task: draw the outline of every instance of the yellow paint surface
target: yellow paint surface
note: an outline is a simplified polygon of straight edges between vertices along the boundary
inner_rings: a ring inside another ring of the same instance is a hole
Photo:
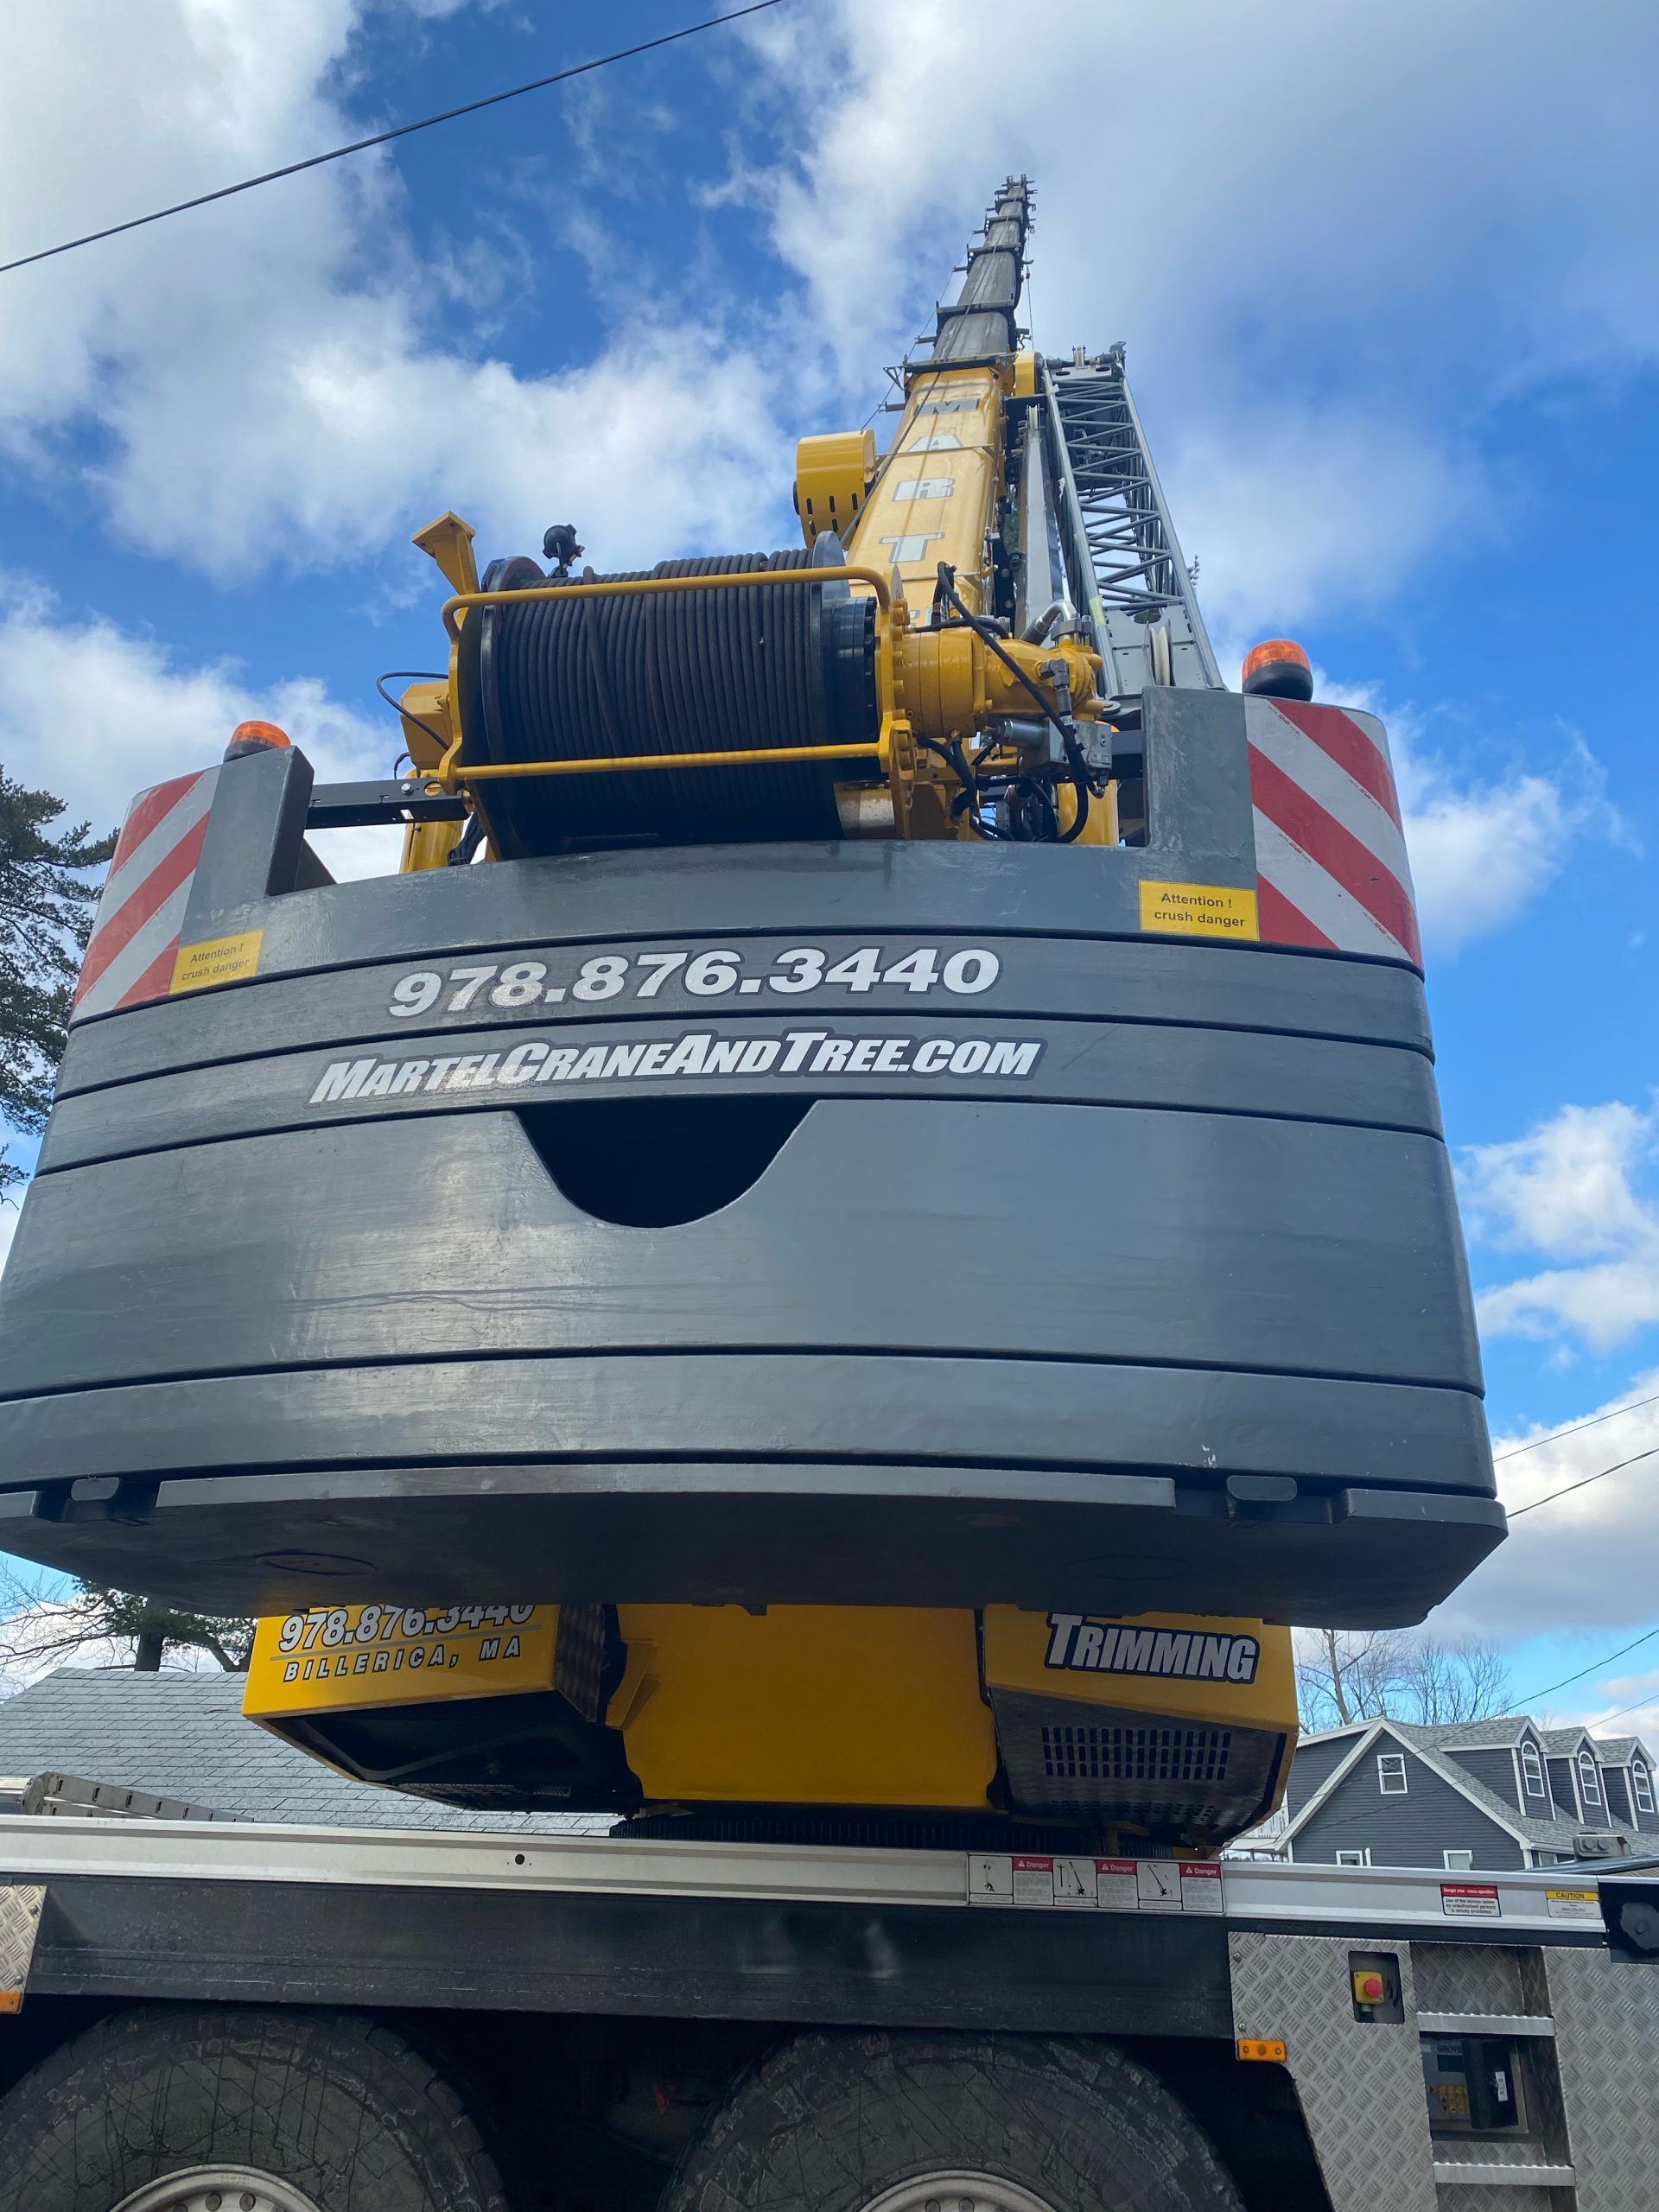
[[[559,1608],[556,1605],[416,1607],[372,1605],[323,1606],[259,1620],[242,1709],[250,1716],[312,1713],[344,1707],[369,1708],[549,1689],[552,1684]]]

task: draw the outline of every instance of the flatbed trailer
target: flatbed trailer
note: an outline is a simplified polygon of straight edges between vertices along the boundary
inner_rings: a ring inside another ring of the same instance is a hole
[[[1231,1860],[1125,1859],[654,1840],[535,1833],[357,1832],[250,1824],[0,1817],[0,2212],[191,2212],[220,2202],[255,2212],[437,2207],[443,2212],[652,2212],[658,2208],[842,2204],[900,2212],[1161,2212],[1199,2206],[1269,2212],[1642,2212],[1659,2201],[1659,1978],[1650,1972],[1659,1890],[1642,1871],[1421,1872]],[[349,2074],[364,2050],[425,2083],[448,2129],[425,2183],[278,2172],[207,2132],[175,2182],[150,2180],[146,2140],[184,2078],[243,2110],[297,2052],[315,2079]],[[1039,2190],[1012,2150],[1007,2185],[987,2141],[917,2152],[885,2105],[938,2103],[937,2079],[995,2136],[998,2082],[1013,2068],[1024,2129],[1045,2126],[1044,2082],[1056,2083],[1055,2143],[1077,2095],[1122,2152],[1096,2195],[1058,2158]],[[778,2179],[788,2144],[832,2139],[836,2069],[862,2085],[836,2185]]]

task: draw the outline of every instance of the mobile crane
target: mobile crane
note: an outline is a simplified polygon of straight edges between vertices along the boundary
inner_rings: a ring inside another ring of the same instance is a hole
[[[48,1564],[195,1608],[262,1613],[245,1710],[344,1771],[461,1807],[610,1814],[610,1840],[494,1839],[395,1861],[358,1840],[257,1838],[54,1854],[13,1837],[0,1913],[57,1885],[73,1936],[42,1923],[51,1990],[279,2001],[249,2030],[278,2067],[340,2083],[415,2206],[466,2212],[505,2202],[476,2132],[409,2148],[414,2044],[318,2025],[317,2002],[450,2010],[544,2139],[596,2123],[646,2161],[643,2181],[611,2159],[584,2204],[664,2203],[832,2212],[1158,2212],[1361,2202],[1295,2113],[1334,2094],[1263,2022],[1304,2019],[1349,2064],[1318,1946],[1360,1932],[1432,1950],[1446,1898],[1299,1898],[1220,1869],[1218,1847],[1277,1804],[1296,1729],[1288,1624],[1414,1623],[1501,1540],[1470,1300],[1436,1098],[1409,875],[1384,732],[1371,715],[1318,702],[1301,648],[1270,639],[1224,688],[1126,380],[1122,352],[1040,358],[1017,327],[1032,194],[1008,181],[925,349],[897,372],[896,430],[804,437],[796,463],[802,546],[595,574],[570,524],[478,573],[470,526],[448,513],[416,535],[444,576],[447,664],[397,695],[408,771],[385,784],[321,787],[279,728],[243,724],[219,764],[142,792],[124,827],[87,956],[54,1114],[0,1294],[0,1543]],[[161,2114],[198,2058],[276,2084],[218,2016],[137,2016],[133,2051],[72,2042],[0,2107],[0,2145],[26,2145],[30,2212],[330,2211],[370,2202],[260,2120],[202,2118],[194,2168],[156,2126],[89,2197],[46,2190],[68,2082],[97,2108],[123,2066]],[[1420,2032],[1400,1949],[1343,1953],[1343,2020],[1399,2028],[1414,2082]],[[307,830],[398,822],[397,877],[334,884]],[[1491,1909],[1531,1945],[1595,1942],[1525,1885]],[[1560,2184],[1552,2095],[1538,2075],[1533,2166]],[[743,2076],[782,2022],[863,2024],[864,2039],[806,2033]]]
[[[409,772],[391,786],[320,790],[280,730],[245,725],[223,765],[142,793],[125,823],[89,949],[58,1100],[0,1299],[0,1535],[26,1555],[181,1603],[263,1611],[249,1711],[351,1772],[462,1803],[586,1805],[698,1834],[1147,1837],[1211,1849],[1274,1803],[1295,1724],[1285,1622],[1395,1624],[1420,1618],[1499,1537],[1469,1296],[1432,1074],[1408,874],[1384,734],[1371,716],[1313,703],[1306,656],[1280,640],[1254,654],[1243,696],[1224,690],[1116,351],[1042,360],[1017,329],[1031,192],[1008,181],[923,355],[907,364],[889,451],[868,431],[802,440],[794,493],[804,545],[596,575],[569,525],[477,574],[469,526],[448,515],[416,535],[447,580],[448,667],[400,695]],[[334,886],[303,836],[308,824],[403,820],[397,878]]]

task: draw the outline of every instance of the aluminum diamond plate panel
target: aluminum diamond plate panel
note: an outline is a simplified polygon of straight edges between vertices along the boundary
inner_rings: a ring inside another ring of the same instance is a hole
[[[1563,1949],[1547,1952],[1546,1962],[1572,2158],[1577,2172],[1577,2212],[1628,2212],[1653,2204],[1659,2176],[1659,1971],[1615,1961],[1602,1951]]]
[[[20,2008],[32,1958],[46,1891],[44,1885],[19,1884],[0,1887],[0,2012],[15,2012]]]
[[[1360,2023],[1354,2016],[1349,1983],[1348,1954],[1366,1946],[1341,1939],[1235,1933],[1230,1945],[1236,2034],[1241,2037],[1284,2038],[1287,2059],[1334,2212],[1379,2212],[1379,2179],[1389,2177],[1388,2212],[1438,2212],[1427,2106],[1420,2058],[1411,1966],[1407,1945],[1387,1946],[1398,1953],[1407,2018],[1400,2024]]]

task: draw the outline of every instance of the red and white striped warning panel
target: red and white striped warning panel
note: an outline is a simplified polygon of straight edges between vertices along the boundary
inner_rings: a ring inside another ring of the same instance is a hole
[[[1244,701],[1255,844],[1262,940],[1406,959],[1421,967],[1421,953],[1409,868],[1385,732],[1376,716],[1333,706],[1252,697]]]
[[[134,799],[121,830],[80,975],[72,1018],[77,1020],[167,995],[171,988],[186,906],[204,839],[219,768],[216,766],[152,787]]]

